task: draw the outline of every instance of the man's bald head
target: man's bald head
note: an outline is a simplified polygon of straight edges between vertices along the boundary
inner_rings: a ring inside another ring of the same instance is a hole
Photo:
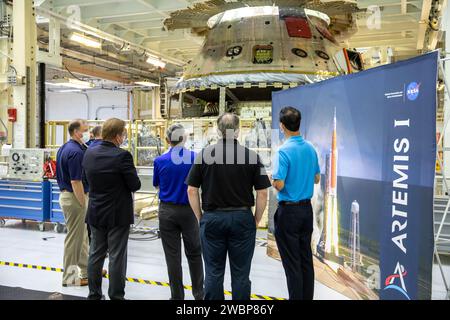
[[[86,120],[82,119],[75,119],[70,122],[68,126],[68,131],[70,136],[73,137],[77,130],[78,131],[84,132],[88,130],[88,124]]]
[[[218,129],[221,135],[224,139],[232,139],[237,138],[239,131],[239,125],[240,121],[238,116],[234,114],[230,113],[224,113],[218,118],[217,123]]]

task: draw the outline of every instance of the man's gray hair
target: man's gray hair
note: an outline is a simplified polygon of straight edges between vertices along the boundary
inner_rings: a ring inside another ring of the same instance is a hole
[[[224,139],[225,138],[231,139],[236,137],[236,133],[239,129],[239,127],[240,121],[238,116],[232,113],[224,113],[218,118],[217,123],[218,129]]]
[[[168,128],[166,132],[166,136],[172,145],[177,145],[183,141],[185,134],[185,130],[183,126],[179,123],[175,123]]]

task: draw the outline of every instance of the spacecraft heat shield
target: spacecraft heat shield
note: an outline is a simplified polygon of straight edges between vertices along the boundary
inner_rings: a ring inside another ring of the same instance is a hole
[[[306,84],[321,81],[337,75],[337,73],[309,74],[281,73],[259,72],[261,73],[248,73],[224,75],[212,75],[189,79],[182,79],[177,83],[176,88],[178,90],[192,88],[209,87],[212,85],[226,86],[230,84],[257,83],[287,83],[285,84],[293,83]]]

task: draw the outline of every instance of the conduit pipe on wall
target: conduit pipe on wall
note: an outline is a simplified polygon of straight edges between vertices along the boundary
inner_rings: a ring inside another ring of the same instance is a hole
[[[98,115],[100,110],[107,109],[113,109],[111,110],[120,109],[127,109],[128,111],[128,107],[126,106],[117,106],[114,105],[110,106],[101,106],[96,109],[96,118],[94,119],[98,120],[99,116]]]

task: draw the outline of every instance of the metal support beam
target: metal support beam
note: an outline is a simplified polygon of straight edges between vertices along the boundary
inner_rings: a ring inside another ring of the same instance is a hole
[[[9,86],[4,86],[3,90],[0,95],[0,131],[2,135],[6,135],[7,139],[4,143],[11,144],[12,140],[11,139],[12,131],[11,122],[8,121],[8,116],[7,111],[8,107],[12,106],[12,88]],[[0,70],[5,74],[10,71],[11,50],[10,39],[7,37],[0,37]],[[0,5],[0,9],[1,15],[5,15],[10,13],[8,6],[3,1]]]
[[[418,39],[416,48],[421,51],[424,47],[425,41],[425,36],[428,28],[429,18],[433,0],[424,0],[422,5],[422,9],[417,36]]]
[[[229,88],[226,88],[226,93],[233,101],[234,102],[236,103],[240,101],[239,100],[233,93]]]
[[[44,63],[40,63],[39,66],[39,121],[40,125],[39,129],[40,133],[39,138],[39,148],[45,148],[45,135],[46,113],[46,88],[45,84],[46,78],[46,66]]]
[[[61,41],[61,26],[60,22],[53,18],[49,18],[49,30],[48,35],[49,39],[48,48],[48,52],[44,51],[38,50],[37,57],[37,62],[41,62],[58,67],[62,67],[61,46],[60,47]]]
[[[225,113],[226,105],[226,87],[220,87],[219,92],[220,92],[219,103],[219,114],[221,114]]]
[[[14,129],[13,146],[16,148],[37,147],[36,135],[37,129],[36,98],[36,60],[37,42],[35,16],[35,12],[32,1],[26,0],[15,0],[13,3],[13,27],[14,33],[13,56],[14,57],[13,64],[19,76],[26,76],[26,85],[15,86],[13,93],[14,105],[17,109],[17,121],[14,125]]]

